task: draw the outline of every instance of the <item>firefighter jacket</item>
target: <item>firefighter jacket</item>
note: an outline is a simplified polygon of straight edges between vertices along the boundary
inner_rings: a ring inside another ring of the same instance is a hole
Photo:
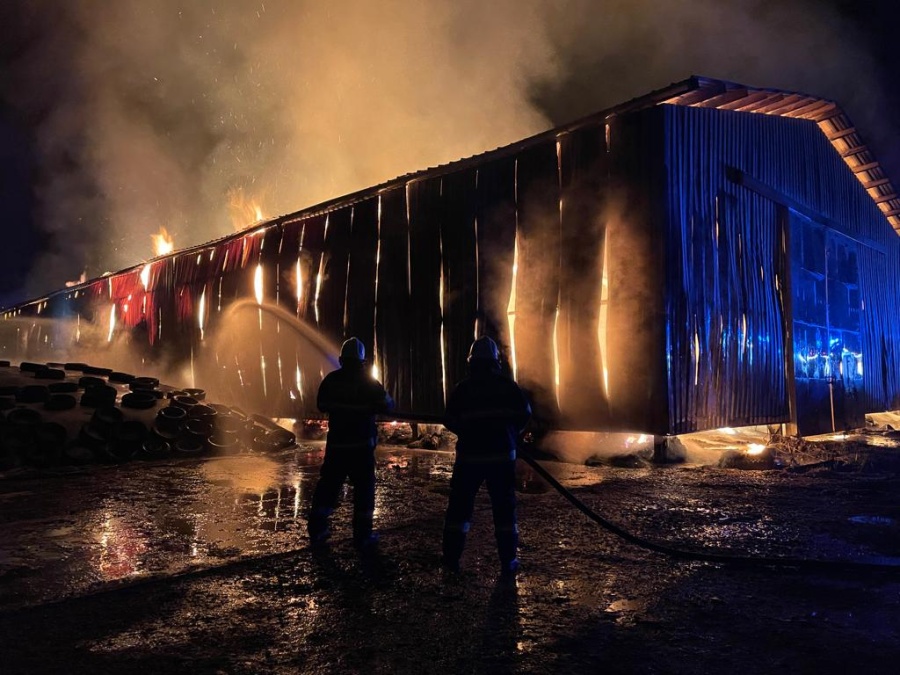
[[[470,364],[470,375],[458,384],[448,399],[444,425],[458,436],[456,450],[458,462],[483,462],[515,460],[518,435],[523,430],[531,415],[530,405],[516,383],[500,373],[498,369],[473,360]]]
[[[394,403],[381,384],[368,373],[361,364],[346,364],[339,369],[328,374],[323,380],[318,391],[317,404],[319,410],[329,415],[329,429],[326,442],[326,449],[355,448],[364,447],[374,449],[377,438],[375,414],[388,412],[393,409]]]

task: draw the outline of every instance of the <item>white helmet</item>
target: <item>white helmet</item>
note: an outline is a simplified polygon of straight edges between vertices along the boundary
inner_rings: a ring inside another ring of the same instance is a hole
[[[487,336],[483,336],[476,339],[471,345],[468,356],[468,362],[479,359],[499,362],[499,350],[494,340]]]
[[[357,337],[351,337],[342,344],[340,356],[342,361],[349,360],[353,360],[361,362],[365,361],[365,348],[362,342]]]

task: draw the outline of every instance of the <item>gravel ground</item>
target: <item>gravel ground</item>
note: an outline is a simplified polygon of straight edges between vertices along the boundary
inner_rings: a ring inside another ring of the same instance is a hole
[[[638,536],[678,548],[746,556],[785,557],[885,563],[884,570],[846,566],[833,569],[696,562],[649,552],[611,535],[577,511],[521,461],[519,476],[522,574],[512,585],[498,580],[489,504],[483,490],[460,576],[447,576],[438,569],[441,522],[449,487],[453,454],[386,446],[379,450],[377,526],[383,538],[377,551],[361,558],[349,545],[349,499],[336,514],[331,547],[312,551],[304,541],[305,515],[323,448],[314,443],[273,455],[91,466],[74,471],[8,475],[0,484],[0,648],[3,673],[640,673],[893,673],[900,654],[900,576],[891,565],[900,564],[900,449],[856,447],[836,461],[802,471],[746,471],[691,464],[629,468],[548,462],[543,465],[590,507]]]

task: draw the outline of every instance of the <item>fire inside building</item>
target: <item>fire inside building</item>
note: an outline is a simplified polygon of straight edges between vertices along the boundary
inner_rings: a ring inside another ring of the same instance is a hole
[[[406,176],[305,210],[259,223],[250,230],[168,255],[6,310],[0,325],[3,348],[10,357],[55,360],[98,359],[124,342],[132,368],[177,367],[190,378],[202,364],[232,398],[255,401],[255,408],[276,416],[316,416],[314,393],[328,364],[306,356],[354,334],[370,347],[372,366],[403,410],[440,415],[449,388],[463,375],[468,345],[479,334],[495,336],[515,377],[533,397],[537,418],[550,429],[625,430],[665,436],[728,426],[785,424],[804,435],[861,426],[866,412],[900,408],[900,197],[838,104],[811,96],[694,77],[638,99],[495,151]]]

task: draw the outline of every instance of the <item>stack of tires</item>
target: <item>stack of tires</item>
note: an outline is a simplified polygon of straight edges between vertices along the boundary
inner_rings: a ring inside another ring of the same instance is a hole
[[[32,375],[34,382],[12,385],[0,385],[0,471],[21,466],[47,467],[60,464],[119,463],[137,459],[154,459],[175,456],[227,455],[250,451],[272,452],[295,445],[295,435],[262,416],[247,414],[238,408],[205,402],[205,391],[197,388],[178,390],[160,386],[158,378],[143,377],[81,363],[41,363],[24,362],[19,365],[19,375]],[[87,412],[91,417],[73,429],[73,439],[64,425],[47,419],[58,411],[74,410],[69,419],[82,420]],[[10,368],[9,361],[0,361],[0,368]]]

